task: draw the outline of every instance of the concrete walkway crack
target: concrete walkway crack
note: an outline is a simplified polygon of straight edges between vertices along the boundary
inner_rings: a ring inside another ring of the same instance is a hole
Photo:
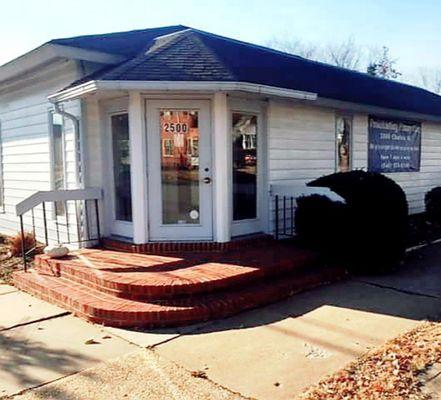
[[[441,297],[424,293],[412,291],[410,290],[401,289],[391,286],[377,283],[363,280],[359,279],[355,279],[352,281],[376,287],[390,290],[409,295],[415,296],[424,297],[441,300]]]
[[[0,293],[0,296],[7,295],[9,294],[18,292],[19,291],[15,289],[11,289],[11,290],[6,292]]]
[[[437,378],[441,375],[441,371],[440,371],[433,376],[428,379],[427,378],[427,382],[430,382]]]
[[[6,328],[0,329],[0,332],[3,332],[11,330],[16,328],[19,327],[30,325],[48,320],[49,320],[61,317],[68,315],[70,315],[70,312],[62,312],[57,314],[42,318],[30,321],[17,324],[14,325]]]

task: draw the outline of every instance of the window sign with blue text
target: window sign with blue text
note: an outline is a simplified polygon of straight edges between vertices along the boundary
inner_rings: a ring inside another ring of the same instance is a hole
[[[380,118],[370,117],[369,122],[368,157],[368,170],[374,172],[392,173],[397,172],[416,172],[420,170],[421,150],[421,124],[416,122],[412,122],[396,120],[378,119]]]

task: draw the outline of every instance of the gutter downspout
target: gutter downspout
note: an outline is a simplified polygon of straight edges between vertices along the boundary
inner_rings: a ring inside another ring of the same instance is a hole
[[[73,123],[74,131],[74,151],[75,173],[76,181],[78,188],[84,188],[84,181],[82,164],[80,144],[80,122],[78,118],[74,115],[65,111],[60,108],[60,104],[54,100],[53,104],[56,112],[57,113],[69,119]]]

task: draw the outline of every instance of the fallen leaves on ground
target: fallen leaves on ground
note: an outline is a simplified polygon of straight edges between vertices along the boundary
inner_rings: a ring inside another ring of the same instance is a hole
[[[5,283],[10,284],[12,280],[12,273],[22,267],[22,261],[21,257],[16,257],[12,255],[11,248],[10,244],[8,242],[8,238],[0,234],[0,281]]]
[[[435,363],[441,361],[441,324],[428,322],[420,325],[416,328],[394,339],[377,349],[369,352],[343,369],[310,388],[298,398],[302,400],[358,400],[397,399],[424,400],[428,399],[427,395],[422,393],[421,386],[420,374],[426,370]]]

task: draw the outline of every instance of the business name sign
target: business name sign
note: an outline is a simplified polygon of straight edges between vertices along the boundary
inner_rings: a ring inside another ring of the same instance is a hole
[[[419,123],[394,120],[388,120],[370,117],[369,122],[368,153],[368,171],[389,173],[400,172],[416,172],[420,170],[421,150],[421,124]]]

